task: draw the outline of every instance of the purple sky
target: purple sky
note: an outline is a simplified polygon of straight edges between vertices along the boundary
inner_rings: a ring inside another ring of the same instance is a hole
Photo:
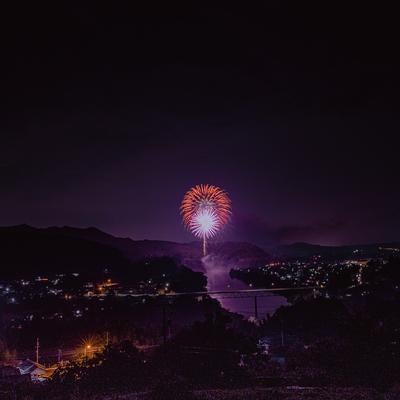
[[[133,14],[121,9],[71,8],[56,10],[31,9],[30,17],[19,15],[19,10],[10,10],[8,31],[12,33],[4,51],[3,92],[4,104],[0,112],[0,129],[2,140],[0,148],[0,225],[12,224],[94,226],[120,236],[181,241],[193,240],[180,223],[179,203],[185,191],[197,183],[211,183],[225,188],[231,194],[234,214],[232,222],[221,237],[225,239],[248,240],[263,245],[303,241],[325,244],[359,243],[400,240],[398,137],[398,65],[393,52],[394,37],[390,22],[379,10],[363,10],[375,23],[370,25],[354,17],[357,10],[348,10],[344,18],[341,10],[296,9],[275,5],[270,7],[258,5],[249,10],[213,8],[179,10],[140,10]]]

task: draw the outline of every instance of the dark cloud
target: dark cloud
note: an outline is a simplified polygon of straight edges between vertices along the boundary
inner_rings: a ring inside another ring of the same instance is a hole
[[[332,244],[338,244],[336,238],[346,229],[346,225],[342,222],[337,221],[327,222],[318,222],[308,225],[291,225],[273,226],[261,217],[256,215],[235,216],[234,221],[235,227],[238,232],[245,237],[265,247],[269,247],[281,244],[303,241],[308,241],[313,243]]]

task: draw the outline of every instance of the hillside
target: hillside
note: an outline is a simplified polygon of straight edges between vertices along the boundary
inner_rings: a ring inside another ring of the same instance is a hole
[[[10,228],[0,228],[0,252],[1,278],[43,274],[51,272],[77,272],[91,274],[109,268],[121,270],[130,267],[130,261],[118,249],[78,237],[57,235],[43,230],[39,230],[29,227],[22,226]]]
[[[45,228],[36,228],[26,225],[8,227],[0,227],[0,262],[3,274],[17,274],[21,272],[44,273],[50,271],[84,271],[89,272],[103,269],[108,266],[117,269],[129,268],[134,262],[149,258],[168,257],[194,270],[203,271],[201,246],[199,242],[187,243],[181,243],[153,240],[140,240],[136,241],[128,238],[119,238],[106,233],[96,228],[55,227]],[[243,242],[222,242],[210,244],[209,249],[210,253],[217,255],[229,265],[250,266],[268,260],[268,254],[257,246]]]

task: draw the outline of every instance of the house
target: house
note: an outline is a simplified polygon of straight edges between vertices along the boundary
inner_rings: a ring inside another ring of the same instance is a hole
[[[25,375],[29,374],[33,382],[42,382],[50,378],[56,369],[58,367],[47,367],[39,363],[37,363],[29,359],[19,362],[18,368],[21,374]]]

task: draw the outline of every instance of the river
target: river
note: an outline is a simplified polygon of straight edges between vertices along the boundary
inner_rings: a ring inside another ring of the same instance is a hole
[[[248,285],[243,282],[236,279],[232,279],[229,274],[230,268],[222,265],[207,257],[203,261],[204,268],[208,281],[207,287],[209,291],[230,290],[236,290],[251,289]],[[247,318],[255,317],[255,305],[254,296],[248,297],[248,294],[243,295],[237,294],[217,294],[211,296],[220,302],[221,306],[229,311],[240,314]],[[265,318],[268,314],[273,315],[276,310],[281,306],[288,305],[286,298],[280,295],[272,294],[257,294],[257,301],[258,318]]]

